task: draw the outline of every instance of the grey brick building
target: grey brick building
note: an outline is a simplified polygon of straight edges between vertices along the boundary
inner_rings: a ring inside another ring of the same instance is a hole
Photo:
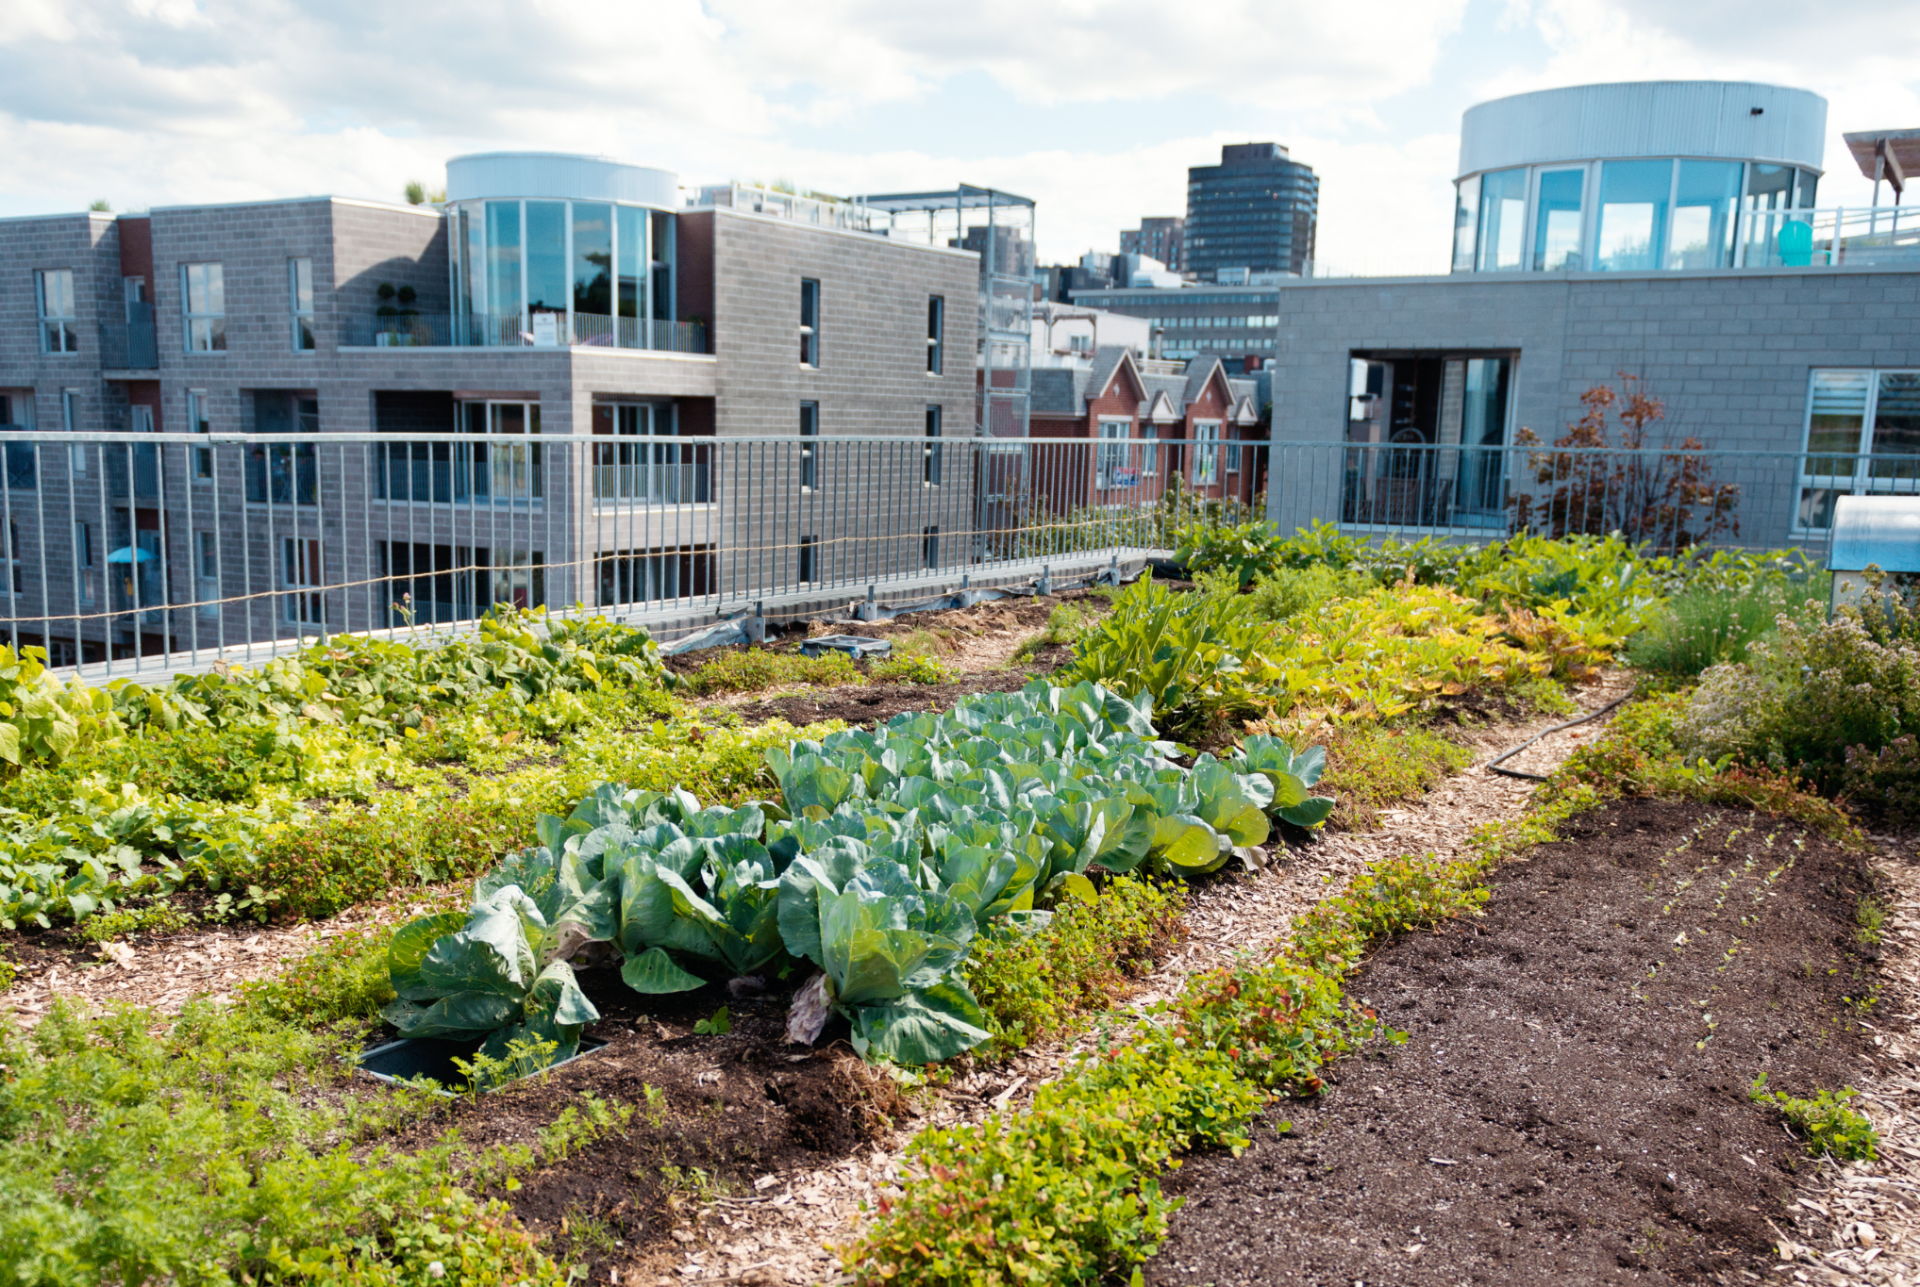
[[[962,489],[927,485],[918,447],[863,465],[847,452],[815,454],[807,436],[970,437],[975,423],[978,255],[765,212],[686,205],[673,175],[590,158],[517,154],[455,159],[446,210],[331,198],[0,220],[0,526],[8,574],[0,584],[13,639],[49,646],[57,662],[274,637],[474,616],[491,603],[630,603],[707,593],[729,578],[821,579],[827,560],[916,569],[941,556],[929,533],[965,527]],[[886,484],[889,472],[913,476],[912,514],[857,538],[818,529],[851,487]],[[752,564],[726,566],[719,554],[726,531],[751,525],[758,536]],[[65,448],[44,439],[69,429],[84,436]],[[789,439],[727,448],[726,438]]]
[[[1504,531],[1535,458],[1514,448],[1525,430],[1551,444],[1583,415],[1582,394],[1600,384],[1623,390],[1623,375],[1666,407],[1646,446],[1705,445],[1714,484],[1737,486],[1738,540],[1757,545],[1822,542],[1835,495],[1914,488],[1920,479],[1920,219],[1815,206],[1826,104],[1804,91],[1741,84],[1665,83],[1542,91],[1473,108],[1463,131],[1453,273],[1443,277],[1287,280],[1278,287],[1271,515],[1289,527],[1320,518],[1364,530]]]

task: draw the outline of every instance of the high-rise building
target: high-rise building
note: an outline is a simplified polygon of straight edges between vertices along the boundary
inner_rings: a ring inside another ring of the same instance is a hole
[[[1190,167],[1183,268],[1207,281],[1219,281],[1221,269],[1243,269],[1250,273],[1276,271],[1305,276],[1314,256],[1319,181],[1309,166],[1290,160],[1286,148],[1273,142],[1223,146],[1220,165]]]
[[[1124,230],[1120,233],[1120,251],[1122,255],[1139,254],[1155,259],[1169,270],[1180,273],[1184,267],[1184,251],[1185,219],[1178,217],[1151,217],[1142,219],[1138,229]]]

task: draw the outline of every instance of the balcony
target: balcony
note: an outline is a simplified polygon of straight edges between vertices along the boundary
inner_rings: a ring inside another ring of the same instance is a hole
[[[346,347],[402,348],[484,347],[489,348],[560,348],[564,336],[573,347],[665,352],[703,355],[708,352],[705,325],[698,322],[649,320],[575,313],[537,312],[529,316],[516,312],[501,314],[472,314],[460,319],[446,314],[405,313],[349,316],[342,341]]]
[[[145,316],[123,322],[103,322],[99,324],[99,341],[102,369],[109,371],[152,371],[158,368],[157,344],[154,324],[149,307]]]

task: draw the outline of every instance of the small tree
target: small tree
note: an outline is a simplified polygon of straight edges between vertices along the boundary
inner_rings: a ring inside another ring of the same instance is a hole
[[[1740,492],[1737,484],[1715,484],[1702,441],[1689,436],[1670,449],[1652,427],[1666,419],[1665,403],[1642,390],[1637,377],[1621,371],[1619,391],[1602,383],[1581,394],[1585,414],[1549,449],[1529,453],[1527,466],[1536,487],[1515,490],[1507,502],[1515,531],[1531,531],[1557,538],[1572,534],[1604,535],[1616,531],[1630,541],[1666,554],[1740,531],[1734,513]],[[1529,428],[1519,429],[1515,443],[1528,448],[1541,442]],[[1619,443],[1610,442],[1609,411],[1618,421]]]

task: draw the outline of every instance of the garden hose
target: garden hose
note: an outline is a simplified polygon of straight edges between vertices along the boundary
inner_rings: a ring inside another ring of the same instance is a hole
[[[1630,692],[1615,699],[1604,706],[1577,718],[1551,727],[1538,733],[1490,761],[1486,767],[1493,772],[1515,778],[1534,781],[1547,781],[1547,776],[1500,767],[1503,761],[1510,759],[1548,735],[1589,722],[1613,710],[1631,698],[1634,694]]]

